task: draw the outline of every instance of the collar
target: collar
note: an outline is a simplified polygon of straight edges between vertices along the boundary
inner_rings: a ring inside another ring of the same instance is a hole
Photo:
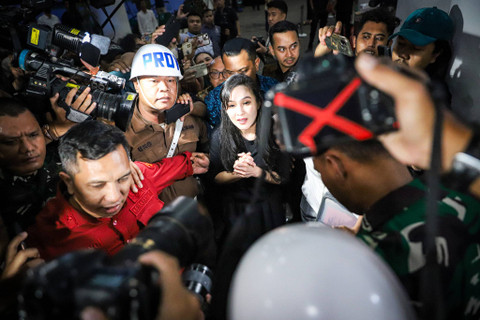
[[[420,200],[425,199],[426,195],[426,186],[418,179],[414,179],[409,183],[391,192],[375,203],[364,215],[365,219],[371,227],[374,230],[378,229],[395,216],[415,203]],[[440,200],[449,194],[444,190],[440,190]]]
[[[36,170],[33,174],[25,176],[18,176],[13,174],[6,170],[0,169],[0,179],[2,180],[15,182],[18,180],[24,181],[26,182],[33,179],[35,177],[36,177],[39,171],[40,170],[42,170],[45,166],[45,162],[44,165],[40,169]]]
[[[70,196],[68,193],[66,185],[62,182],[60,182],[57,189],[56,199],[60,201],[61,205],[64,209],[58,211],[62,213],[59,218],[66,226],[70,228],[83,225],[87,225],[103,223],[108,222],[112,220],[118,219],[125,207],[126,201],[119,213],[112,217],[104,217],[97,218],[86,213],[81,210],[78,210],[69,202]]]
[[[159,124],[155,123],[148,120],[144,118],[141,114],[139,110],[138,103],[136,107],[135,107],[131,122],[131,126],[134,132],[137,133],[145,130],[156,131],[163,131],[165,127],[165,123]]]
[[[189,38],[198,36],[202,33],[198,34],[194,34],[189,31],[186,32],[186,33],[188,37],[191,37]]]

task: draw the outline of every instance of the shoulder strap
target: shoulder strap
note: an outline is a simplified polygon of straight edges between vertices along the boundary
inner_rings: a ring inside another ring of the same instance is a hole
[[[179,119],[178,118],[175,124],[175,130],[171,145],[170,146],[169,150],[166,157],[169,158],[171,158],[174,154],[176,148],[178,144],[179,139],[183,126],[183,122]]]

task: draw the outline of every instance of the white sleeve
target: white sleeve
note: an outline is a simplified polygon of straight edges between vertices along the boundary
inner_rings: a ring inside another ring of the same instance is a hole
[[[137,21],[140,34],[143,35],[144,33],[143,23],[143,19],[141,15],[138,12],[137,15]]]
[[[53,24],[55,25],[56,24],[60,24],[61,22],[59,18],[57,16],[53,15],[52,16],[56,17],[53,19],[57,21]]]
[[[152,22],[155,30],[158,26],[158,21],[155,16],[155,15],[152,10],[150,10]]]

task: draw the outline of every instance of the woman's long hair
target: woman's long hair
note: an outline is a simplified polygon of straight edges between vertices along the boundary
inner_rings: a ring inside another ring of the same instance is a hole
[[[257,116],[255,121],[256,125],[256,141],[261,131],[259,124],[259,119],[261,119],[262,107],[263,99],[257,86],[251,78],[242,74],[238,74],[230,77],[225,83],[221,92],[221,100],[222,104],[220,132],[220,145],[221,149],[220,153],[223,166],[229,171],[233,171],[233,166],[238,157],[238,154],[242,152],[248,152],[240,129],[235,126],[230,119],[226,111],[233,90],[239,86],[244,86],[250,90],[253,94],[258,106]],[[267,167],[267,171],[277,171],[275,158],[274,154],[279,154],[280,150],[274,141],[271,128],[267,131],[269,135],[268,143],[263,153],[263,158]]]

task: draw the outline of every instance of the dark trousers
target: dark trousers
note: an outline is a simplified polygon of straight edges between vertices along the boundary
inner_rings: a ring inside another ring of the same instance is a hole
[[[336,20],[342,22],[342,25],[344,30],[343,35],[348,38],[350,38],[352,25],[350,21],[351,21],[351,17],[353,9],[353,0],[339,0],[337,1],[336,12]]]
[[[311,25],[310,36],[308,45],[308,49],[312,49],[314,40],[318,38],[317,25],[321,28],[325,26],[327,22],[328,17],[327,6],[328,0],[314,0],[313,16]]]

